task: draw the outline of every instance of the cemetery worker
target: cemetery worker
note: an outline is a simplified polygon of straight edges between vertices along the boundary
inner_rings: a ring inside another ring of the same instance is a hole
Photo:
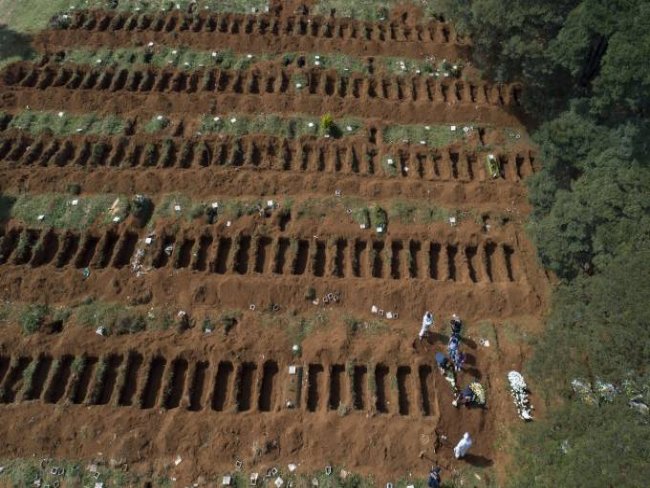
[[[463,364],[464,364],[466,359],[466,355],[463,353],[461,353],[457,348],[454,353],[451,357],[451,361],[453,362],[455,371],[459,373],[462,369]]]
[[[452,335],[449,340],[448,345],[448,352],[451,358],[452,356],[453,358],[454,354],[458,351],[459,344],[459,340],[458,336],[454,335]]]
[[[428,487],[431,488],[440,488],[441,484],[441,478],[440,474],[441,468],[439,467],[432,467],[432,468],[429,474],[428,481]]]
[[[422,321],[422,325],[418,336],[420,341],[421,341],[428,332],[430,328],[434,326],[434,316],[430,311],[426,311],[423,317]]]
[[[476,395],[474,391],[473,391],[469,385],[458,394],[456,398],[451,404],[456,407],[460,405],[469,405],[476,401]]]
[[[453,314],[451,319],[450,322],[451,331],[452,335],[460,337],[462,326],[462,322],[458,316],[459,315]]]
[[[465,433],[454,449],[454,454],[456,459],[460,459],[464,457],[472,445],[472,440],[469,433]]]
[[[436,352],[435,355],[435,359],[441,374],[444,375],[446,371],[450,369],[451,365],[449,360],[444,354],[440,352]]]

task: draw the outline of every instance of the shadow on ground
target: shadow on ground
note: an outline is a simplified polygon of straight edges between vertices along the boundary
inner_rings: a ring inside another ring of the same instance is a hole
[[[484,468],[489,467],[493,465],[493,461],[483,456],[475,455],[468,453],[463,459],[470,464],[476,467]]]
[[[35,53],[31,45],[32,37],[26,34],[15,31],[3,24],[0,24],[0,65],[10,61],[22,59],[30,59]]]

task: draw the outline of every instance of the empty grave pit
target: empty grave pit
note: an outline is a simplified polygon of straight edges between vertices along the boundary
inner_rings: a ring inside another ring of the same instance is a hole
[[[397,104],[413,102],[435,104],[478,104],[508,107],[519,105],[521,87],[517,84],[506,85],[448,80],[442,81],[416,75],[344,76],[338,73],[326,74],[315,68],[273,67],[263,72],[255,67],[247,70],[205,69],[195,72],[161,70],[150,67],[145,71],[140,71],[135,68],[123,69],[116,72],[111,68],[97,68],[85,65],[66,66],[53,63],[42,66],[27,62],[10,66],[4,70],[4,84],[17,89],[83,91],[109,95],[126,91],[136,94],[166,93],[170,94],[221,93],[239,96],[258,96],[270,90],[276,97],[303,96],[320,97],[324,100],[335,99],[379,100]],[[307,89],[304,93],[293,83],[288,83],[297,74],[306,78]],[[59,86],[52,86],[72,68],[75,73],[69,82]]]
[[[474,244],[449,244],[411,239],[367,240],[336,238],[330,246],[321,240],[284,236],[276,237],[239,234],[222,236],[208,230],[199,230],[196,234],[180,231],[178,236],[164,232],[151,247],[143,247],[139,236],[132,230],[117,232],[110,229],[101,234],[96,231],[85,232],[11,228],[0,239],[0,266],[28,266],[30,270],[53,267],[59,269],[88,267],[97,270],[112,268],[129,270],[126,265],[131,262],[139,246],[146,251],[144,261],[156,269],[174,268],[178,270],[190,269],[218,275],[276,275],[348,278],[373,278],[389,280],[419,279],[441,281],[455,281],[469,284],[519,281],[524,277],[516,247],[508,243],[499,243],[490,239]]]
[[[136,36],[139,32],[182,33],[189,35],[203,33],[211,33],[225,40],[230,37],[237,41],[241,36],[268,38],[266,42],[273,38],[290,39],[294,42],[299,42],[300,38],[309,38],[318,41],[334,42],[339,39],[346,40],[382,42],[387,44],[408,42],[425,45],[456,43],[455,31],[452,26],[446,22],[432,21],[411,26],[385,21],[370,23],[359,20],[333,17],[328,19],[305,16],[282,19],[268,14],[200,13],[191,17],[185,17],[174,13],[142,14],[129,15],[119,12],[106,12],[80,11],[75,13],[72,20],[63,30],[93,33],[108,32],[115,34],[128,33]]]
[[[139,136],[103,138],[81,135],[57,138],[48,135],[34,136],[21,132],[19,137],[0,132],[0,165],[9,169],[43,167],[60,167],[81,168],[91,171],[101,169],[140,169],[144,171],[178,169],[226,170],[234,166],[242,169],[278,171],[282,172],[335,174],[381,178],[446,182],[491,182],[495,179],[488,174],[485,164],[478,164],[487,157],[480,147],[464,150],[437,148],[433,150],[419,145],[404,147],[392,144],[369,145],[353,139],[313,142],[300,139],[290,140],[275,136],[257,134],[223,137],[206,135],[190,140],[179,138],[155,138]],[[502,168],[497,180],[517,182],[536,172],[536,158],[533,152],[495,152]],[[377,163],[377,151],[398,158],[401,170],[395,174]]]
[[[32,356],[0,356],[0,387],[3,391],[2,404],[37,402],[47,405],[65,404],[87,405],[102,408],[133,408],[145,410],[159,408],[165,411],[180,409],[194,413],[234,414],[274,412],[284,407],[279,400],[291,381],[287,366],[273,360],[257,363],[248,361],[238,362],[210,358],[190,359],[183,357],[146,356],[134,350],[126,354],[112,353],[102,357],[92,354],[54,356],[46,355]],[[327,364],[309,362],[305,364],[306,377],[301,410],[308,414],[321,411],[339,412],[342,407],[350,412],[370,412],[403,416],[428,416],[432,414],[436,397],[432,365],[396,365],[350,362]],[[32,372],[27,382],[25,373],[30,367]]]

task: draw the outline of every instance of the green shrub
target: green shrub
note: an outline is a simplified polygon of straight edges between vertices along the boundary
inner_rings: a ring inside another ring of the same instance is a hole
[[[145,319],[142,315],[136,314],[126,313],[121,315],[116,320],[112,328],[113,332],[118,335],[131,334],[144,331],[146,328],[146,323]]]
[[[142,195],[136,195],[133,199],[131,203],[131,211],[132,215],[136,218],[141,226],[144,226],[151,216],[153,212],[153,202],[149,198]]]
[[[325,113],[320,119],[320,130],[323,135],[327,134],[331,134],[334,127],[334,122],[333,118],[330,113]]]

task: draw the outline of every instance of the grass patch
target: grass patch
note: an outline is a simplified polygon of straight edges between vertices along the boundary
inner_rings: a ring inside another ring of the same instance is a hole
[[[52,468],[62,468],[65,473],[65,481],[61,486],[94,486],[98,482],[103,482],[105,486],[117,487],[138,486],[145,481],[139,474],[124,471],[121,467],[111,468],[97,462],[97,479],[86,467],[89,462],[78,460],[71,460],[55,459],[42,462],[38,459],[30,458],[12,458],[0,460],[0,464],[4,468],[0,475],[0,482],[2,486],[18,487],[37,486],[57,486],[63,480],[61,476],[51,474]],[[164,485],[155,484],[156,487]]]
[[[327,54],[323,55],[312,53],[305,54],[301,53],[287,53],[283,55],[283,62],[287,64],[295,62],[299,58],[303,58],[299,61],[304,61],[304,67],[314,67],[326,69],[336,70],[339,74],[344,76],[351,73],[369,74],[368,66],[364,59],[360,57],[341,54]]]
[[[89,300],[75,308],[72,312],[72,318],[78,325],[92,328],[105,327],[109,334],[121,335],[138,333],[147,330],[168,330],[174,323],[173,313],[167,309],[159,308],[150,308],[146,311],[142,308],[126,306],[120,303]]]
[[[392,203],[388,210],[388,216],[392,221],[393,219],[403,224],[428,224],[443,221],[448,221],[450,216],[455,216],[457,212],[436,206],[427,202],[418,201],[416,202],[410,202],[402,200],[392,201]]]
[[[199,129],[200,133],[216,133],[240,136],[251,134],[265,134],[290,139],[294,139],[307,136],[323,137],[327,134],[337,137],[348,135],[354,135],[362,126],[362,122],[354,118],[333,119],[325,127],[317,117],[293,117],[287,118],[276,115],[267,115],[249,116],[238,114],[230,114],[226,116],[204,116]]]
[[[379,319],[364,320],[351,315],[346,315],[343,320],[346,330],[346,332],[349,337],[361,333],[372,335],[381,335],[390,332],[390,328],[385,320]]]
[[[211,68],[218,68],[232,70],[241,70],[249,68],[256,63],[264,62],[274,59],[273,55],[255,54],[242,54],[236,53],[231,50],[213,51],[198,51],[183,47],[173,48],[162,46],[138,48],[134,47],[113,49],[75,49],[67,51],[60,63],[84,64],[101,67],[131,68],[135,66],[152,66],[160,68],[174,68],[186,71],[192,71]]]
[[[431,76],[435,78],[457,78],[461,76],[463,66],[460,61],[451,62],[444,60],[437,63],[431,60],[422,60],[399,57],[381,57],[376,59],[378,65],[386,71],[399,75],[418,74]]]
[[[426,18],[436,17],[437,13],[435,7],[436,2],[412,2],[401,0],[357,0],[353,2],[346,0],[319,0],[316,5],[314,13],[329,16],[331,11],[334,9],[337,17],[344,17],[372,21],[384,21],[388,20],[390,12],[395,6],[406,3],[417,3],[422,6]]]
[[[59,194],[41,194],[37,195],[23,194],[17,198],[11,210],[11,217],[32,227],[51,227],[83,230],[95,224],[109,224],[117,218],[121,222],[129,215],[129,203],[127,198],[123,195],[110,194],[86,196],[82,197]]]
[[[398,174],[397,164],[397,160],[393,155],[387,154],[382,158],[381,165],[384,172],[387,176],[392,177],[396,177]]]
[[[38,332],[43,324],[45,317],[49,314],[49,309],[46,305],[38,304],[32,304],[32,305],[25,306],[20,315],[20,323],[22,331],[25,335],[29,335]]]
[[[69,13],[79,10],[88,9],[103,9],[147,13],[178,11],[188,12],[191,4],[196,3],[195,12],[202,11],[246,13],[267,11],[268,0],[199,0],[195,3],[191,0],[118,0],[21,0],[10,8],[7,23],[19,31],[31,31],[43,29],[53,15]]]
[[[289,321],[287,332],[292,339],[293,344],[297,344],[300,345],[311,334],[318,329],[326,327],[329,323],[329,317],[327,313],[322,311],[318,311],[311,317],[306,317],[294,318]]]
[[[163,130],[168,127],[171,123],[169,119],[162,115],[158,115],[153,117],[145,123],[144,127],[144,131],[149,134],[157,133]]]
[[[26,110],[13,117],[8,127],[25,131],[35,135],[46,133],[62,136],[67,136],[76,134],[99,135],[119,135],[124,133],[126,126],[126,122],[118,116],[112,115],[101,116],[97,114],[86,114],[76,115],[63,112],[37,111]]]
[[[466,134],[464,130],[462,124],[457,126],[443,125],[430,126],[412,125],[394,125],[385,127],[383,131],[383,139],[385,143],[404,143],[421,144],[433,147],[443,147],[464,139]],[[450,129],[455,126],[455,130]],[[467,134],[471,133],[468,130]]]
[[[151,12],[169,12],[177,10],[187,13],[189,8],[193,3],[197,4],[194,11],[206,10],[218,12],[233,12],[242,13],[261,12],[265,11],[268,4],[268,0],[163,0],[152,1],[148,0],[74,0],[66,3],[77,8],[95,8],[110,9],[122,11]]]
[[[499,336],[502,337],[511,344],[518,344],[535,345],[537,342],[537,337],[527,332],[521,325],[508,321],[499,326]]]
[[[199,202],[192,200],[188,195],[175,193],[166,195],[156,207],[153,215],[152,222],[162,219],[180,219],[190,221],[207,216],[212,224],[221,219],[235,220],[244,216],[255,215],[265,208],[266,201],[254,199],[213,200],[206,202]],[[216,203],[218,207],[212,207]]]
[[[174,193],[165,196],[159,204],[155,208],[152,219],[152,222],[158,219],[172,219],[183,218],[189,220],[193,202],[189,196],[178,193]]]
[[[498,348],[497,335],[495,325],[492,321],[487,320],[478,322],[475,327],[472,327],[471,324],[467,327],[468,337],[470,336],[477,340],[486,340],[490,342],[490,347]]]
[[[296,205],[295,218],[298,219],[321,219],[328,215],[337,203],[335,198],[326,198],[324,199],[311,199],[303,201]]]
[[[280,55],[264,54],[237,53],[231,50],[199,51],[184,47],[151,46],[93,50],[85,48],[68,50],[60,62],[65,63],[84,64],[101,67],[131,68],[135,66],[154,66],[160,68],[173,68],[186,71],[191,71],[214,68],[233,70],[245,70],[259,63],[275,62],[284,65],[297,64],[306,68],[317,68],[337,71],[342,77],[353,73],[365,75],[369,74],[369,65],[365,58],[340,54],[321,54],[292,52]],[[437,63],[433,61],[402,57],[375,57],[374,66],[378,69],[399,75],[420,74],[440,78],[457,78],[461,76],[463,66],[460,61],[451,62],[444,60]],[[306,78],[298,74],[294,81],[302,84],[302,88],[306,87]]]

